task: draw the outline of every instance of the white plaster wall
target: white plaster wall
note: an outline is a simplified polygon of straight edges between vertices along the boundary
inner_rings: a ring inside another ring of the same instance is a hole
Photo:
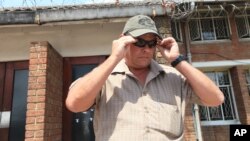
[[[72,24],[65,24],[47,25],[37,26],[39,25],[25,26],[10,26],[6,27],[4,26],[0,26],[0,62],[22,60],[28,60],[29,56],[29,51],[30,43],[34,41],[47,41],[64,57],[86,56],[101,55],[106,55],[110,54],[111,50],[112,41],[118,37],[122,31],[125,22],[114,22],[113,23],[107,22],[92,23]]]

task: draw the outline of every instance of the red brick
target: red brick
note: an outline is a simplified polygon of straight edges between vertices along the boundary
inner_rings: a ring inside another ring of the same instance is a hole
[[[37,78],[37,82],[40,83],[40,82],[45,83],[46,81],[46,77],[44,76],[38,76]]]
[[[33,141],[45,140],[50,141],[60,141],[62,136],[61,134],[62,122],[62,77],[62,57],[50,46],[48,42],[32,42],[32,46],[30,49],[30,69],[29,76],[34,78],[30,78],[28,88],[28,96],[27,100],[28,104],[27,113],[27,119],[29,119],[26,126],[27,131],[35,131],[35,138],[29,138],[32,136],[27,136],[25,140],[28,141],[32,140]],[[55,136],[51,136],[55,134],[59,134]],[[30,135],[30,132],[26,133]],[[45,130],[45,126],[47,130]],[[32,123],[34,124],[27,124]]]
[[[34,136],[34,131],[26,131],[25,133],[25,137],[28,138],[33,138]]]
[[[45,123],[40,123],[36,124],[26,124],[26,130],[29,131],[43,130],[45,125],[43,124]]]
[[[34,117],[30,117],[32,116],[27,115],[26,120],[26,124],[34,124],[36,120],[36,118]]]
[[[44,109],[41,109],[37,110],[28,110],[26,115],[30,117],[31,117],[34,116],[32,117],[40,116],[44,116],[45,112],[45,110]]]
[[[34,135],[36,138],[39,137],[43,137],[44,135],[44,130],[38,130],[40,131],[35,131]]]

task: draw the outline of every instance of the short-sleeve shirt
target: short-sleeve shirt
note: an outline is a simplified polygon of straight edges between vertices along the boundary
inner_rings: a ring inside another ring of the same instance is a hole
[[[94,119],[94,128],[96,139],[96,141],[180,141],[184,140],[184,124],[185,108],[188,100],[190,99],[193,92],[191,88],[186,81],[186,79],[174,68],[164,65],[160,65],[152,59],[150,66],[150,71],[143,86],[138,80],[129,70],[123,59],[114,69],[106,81],[99,96],[96,100]]]

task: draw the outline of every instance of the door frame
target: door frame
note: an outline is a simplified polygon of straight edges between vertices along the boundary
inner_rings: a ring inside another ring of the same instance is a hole
[[[15,70],[27,69],[28,71],[29,67],[29,61],[15,61],[13,62],[0,62],[0,112],[7,111],[11,111],[12,109],[13,94],[14,76]],[[0,133],[1,139],[1,140],[6,141],[8,141],[9,136],[9,132],[10,128],[2,128]],[[10,116],[10,120],[11,122],[11,118]]]
[[[64,58],[63,61],[63,114],[62,123],[63,121],[62,130],[62,140],[65,141],[71,141],[72,137],[72,118],[73,114],[66,108],[65,101],[68,93],[68,89],[70,85],[72,82],[72,69],[73,65],[77,65],[92,64],[100,64],[108,57],[103,55],[104,56],[92,56],[78,57],[74,57]]]

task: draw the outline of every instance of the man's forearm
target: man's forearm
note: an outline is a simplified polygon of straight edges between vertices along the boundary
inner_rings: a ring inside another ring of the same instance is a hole
[[[181,61],[176,67],[176,69],[184,75],[187,79],[193,89],[195,93],[202,101],[206,106],[217,106],[223,103],[224,101],[224,95],[220,90],[214,83],[212,80],[211,80],[203,73],[189,64],[189,63],[185,61]]]
[[[100,65],[87,74],[83,77],[77,80],[77,81],[69,90],[68,95],[66,101],[66,105],[68,109],[74,112],[78,112],[87,110],[88,108],[92,106],[98,93],[99,93],[103,85],[115,66],[119,61],[120,60],[116,58],[111,56],[109,58]]]

